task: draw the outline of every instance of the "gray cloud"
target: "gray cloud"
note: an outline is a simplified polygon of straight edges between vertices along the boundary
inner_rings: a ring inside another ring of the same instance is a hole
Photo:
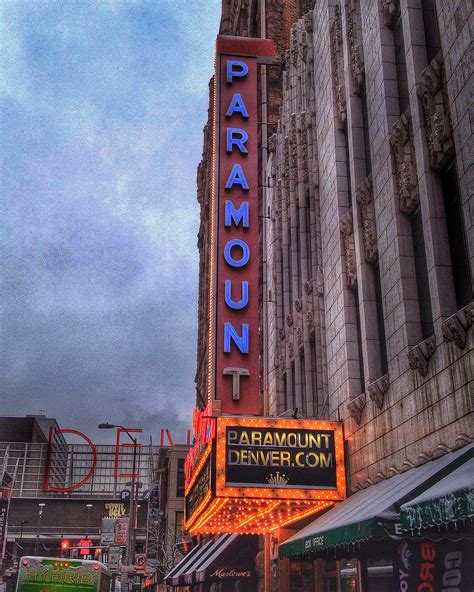
[[[7,26],[5,74],[2,86],[2,151],[5,155],[2,179],[4,233],[1,244],[2,288],[2,414],[46,413],[57,418],[63,427],[78,427],[97,437],[96,424],[102,420],[139,426],[156,439],[161,428],[171,428],[182,441],[190,424],[193,403],[197,314],[197,260],[196,239],[199,212],[195,198],[195,169],[201,153],[202,129],[207,113],[207,83],[212,67],[213,38],[218,24],[218,1],[200,0],[191,12],[173,1],[84,2],[78,3],[12,2],[3,8]]]

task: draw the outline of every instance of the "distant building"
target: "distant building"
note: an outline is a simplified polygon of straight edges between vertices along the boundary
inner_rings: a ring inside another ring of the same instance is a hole
[[[6,566],[15,566],[16,559],[22,555],[35,555],[56,556],[81,554],[78,546],[92,543],[91,555],[107,562],[107,544],[101,544],[102,522],[104,518],[121,518],[128,514],[128,502],[126,497],[122,498],[122,492],[130,489],[130,476],[132,472],[133,448],[124,447],[117,450],[116,445],[94,444],[95,451],[87,444],[68,444],[62,434],[54,434],[59,427],[56,420],[40,416],[0,418],[0,468],[5,461],[8,474],[16,476],[8,519],[6,554]],[[140,484],[137,518],[136,541],[136,553],[144,553],[146,549],[149,492],[156,486],[155,478],[160,454],[160,446],[142,445],[137,450],[137,462]],[[84,484],[71,490],[66,489],[78,484],[84,479]],[[61,545],[64,541],[70,547],[62,552]],[[53,431],[50,447],[50,427]]]

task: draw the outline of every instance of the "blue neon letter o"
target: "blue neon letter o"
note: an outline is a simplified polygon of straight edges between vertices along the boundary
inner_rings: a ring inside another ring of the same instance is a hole
[[[225,245],[224,252],[224,256],[225,260],[230,266],[235,267],[241,267],[245,266],[248,262],[250,258],[250,250],[247,244],[243,241],[239,239],[232,239]],[[231,252],[234,247],[239,247],[242,251],[242,257],[239,259],[234,259]]]

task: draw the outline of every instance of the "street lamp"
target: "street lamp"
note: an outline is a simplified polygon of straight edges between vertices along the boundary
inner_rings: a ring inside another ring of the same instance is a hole
[[[18,554],[18,549],[19,547],[21,553],[23,551],[22,542],[23,534],[23,530],[25,525],[29,524],[29,521],[27,520],[22,520],[20,524],[20,529],[19,542],[17,542],[17,552]]]
[[[138,484],[135,479],[136,473],[137,438],[134,438],[124,426],[107,423],[100,423],[98,426],[99,429],[112,429],[119,428],[128,435],[133,444],[132,483],[131,481],[132,490],[130,498],[129,517],[129,524],[125,562],[127,566],[133,565],[135,548],[135,535],[136,513],[137,508],[136,504],[138,497]]]
[[[39,507],[38,512],[37,530],[35,543],[34,550],[34,555],[37,556],[39,551],[39,541],[41,524],[43,512],[46,505],[45,503],[39,503],[38,506]]]
[[[86,540],[89,539],[89,528],[90,516],[90,512],[93,506],[93,504],[89,503],[87,504],[86,505],[87,510],[86,525]]]

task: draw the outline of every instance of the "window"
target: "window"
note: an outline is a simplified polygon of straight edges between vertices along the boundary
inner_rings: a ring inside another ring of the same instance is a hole
[[[467,304],[473,297],[472,290],[472,281],[470,269],[462,207],[460,199],[457,173],[455,159],[447,164],[441,173],[443,193],[448,234],[450,254],[454,284],[457,307],[461,308]]]
[[[353,292],[355,313],[356,319],[357,342],[358,350],[359,371],[360,379],[360,393],[365,392],[365,377],[363,360],[362,343],[361,318],[360,320],[360,307],[357,286],[351,291]]]
[[[379,262],[378,260],[373,264],[374,276],[374,283],[376,304],[377,322],[381,367],[382,375],[385,375],[388,371],[388,361],[386,340],[384,322],[384,317],[382,301],[382,294]]]
[[[407,74],[405,50],[404,44],[402,20],[400,8],[394,18],[393,33],[397,79],[399,95],[400,110],[400,114],[405,113],[409,106],[409,94]]]
[[[436,10],[436,4],[435,0],[422,0],[422,8],[424,25],[425,39],[428,63],[430,63],[436,56],[440,48],[440,40],[437,15]]]
[[[367,178],[371,173],[371,164],[370,147],[369,130],[368,117],[367,98],[366,93],[365,84],[364,82],[360,91],[360,98],[362,117],[363,126],[364,142],[364,150],[366,173]]]
[[[184,497],[185,485],[185,474],[184,469],[185,459],[178,459],[177,480],[177,486],[176,497],[180,498]]]
[[[428,274],[421,212],[419,204],[410,217],[413,248],[415,263],[415,268],[420,314],[421,329],[423,340],[434,333]]]

